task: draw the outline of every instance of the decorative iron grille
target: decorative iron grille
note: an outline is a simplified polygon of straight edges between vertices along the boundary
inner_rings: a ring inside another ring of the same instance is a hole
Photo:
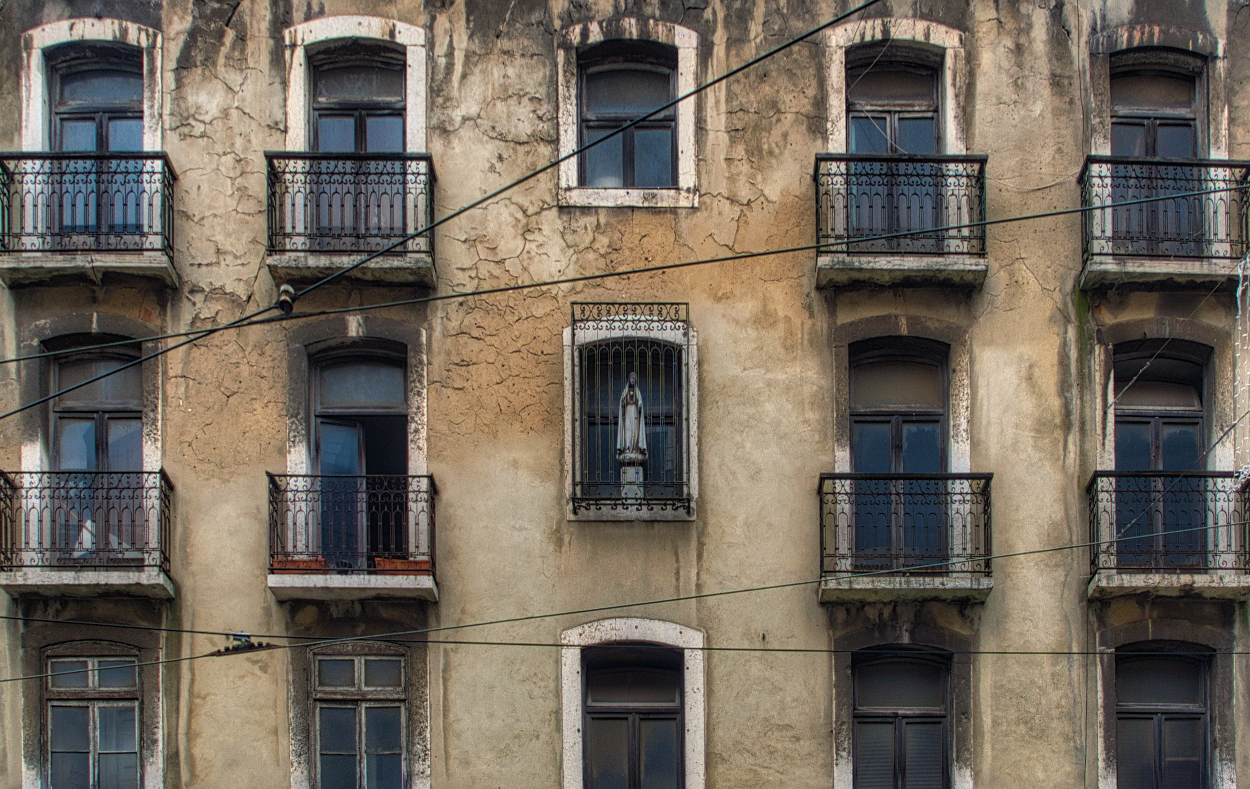
[[[269,251],[273,252],[365,252],[383,249],[432,224],[432,189],[434,178],[429,154],[266,153],[269,185],[268,200]],[[426,232],[405,241],[395,252],[432,254],[432,235]]]
[[[692,338],[686,303],[574,303],[572,307],[573,435],[573,487],[570,504],[574,514],[586,511],[694,511],[691,492],[690,363]],[[631,378],[640,404],[623,403]]]
[[[1159,573],[1244,572],[1247,568],[1247,496],[1238,486],[1234,472],[1127,472],[1101,471],[1094,474],[1088,486],[1092,572]]]
[[[164,153],[77,153],[0,154],[0,242],[6,252],[161,252],[172,258],[173,242],[173,185],[176,177]]]
[[[318,476],[269,474],[270,542],[270,568],[273,573],[331,573],[432,574],[434,570],[434,484],[431,476],[419,475]]]
[[[929,255],[985,255],[985,225],[961,226],[985,220],[985,156],[927,156],[847,154],[821,154],[816,161],[818,244],[829,244],[828,253],[887,253]]]
[[[822,575],[869,572],[894,575],[989,576],[991,572],[990,474],[824,474],[820,478]]]
[[[1174,257],[1224,259],[1240,259],[1247,252],[1247,199],[1245,187],[1250,186],[1250,163],[1223,161],[1187,161],[1088,156],[1081,178],[1082,205],[1103,208],[1084,212],[1085,256]],[[1152,198],[1167,198],[1117,207],[1113,204]],[[1206,194],[1191,193],[1224,189]]]
[[[4,498],[12,500],[15,516],[4,525],[6,567],[80,571],[158,568],[168,572],[172,514],[172,484],[163,472],[98,472],[56,471],[52,472],[22,472],[6,478]]]

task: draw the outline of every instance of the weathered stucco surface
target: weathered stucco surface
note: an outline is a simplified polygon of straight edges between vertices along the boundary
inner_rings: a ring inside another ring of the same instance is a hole
[[[1081,220],[1068,215],[990,228],[985,282],[979,289],[817,289],[814,251],[371,312],[427,332],[425,463],[437,481],[438,601],[281,603],[267,589],[268,507],[265,474],[290,468],[288,328],[274,325],[222,333],[160,359],[156,455],[176,487],[171,572],[176,599],[136,615],[132,600],[5,601],[4,614],[284,635],[363,636],[812,579],[819,574],[817,475],[848,468],[845,344],[866,326],[951,333],[967,348],[966,387],[951,393],[967,424],[950,438],[971,471],[993,472],[993,549],[1002,554],[1087,541],[1086,480],[1105,462],[1106,330],[1165,325],[1225,337],[1213,364],[1225,378],[1232,373],[1234,302],[1229,294],[1080,292]],[[177,173],[175,263],[181,287],[128,279],[44,283],[0,292],[0,355],[11,357],[29,343],[31,328],[66,315],[114,314],[164,332],[215,326],[275,300],[266,262],[266,150],[283,150],[289,129],[284,30],[328,15],[374,15],[425,29],[427,141],[437,175],[437,217],[552,161],[558,154],[557,33],[579,23],[624,16],[659,19],[697,32],[700,83],[851,7],[849,0],[112,0],[38,0],[0,4],[0,149],[20,149],[22,32],[74,16],[124,19],[162,33],[163,143]],[[997,561],[986,602],[818,604],[815,585],[447,632],[446,639],[550,643],[551,648],[450,645],[428,647],[428,755],[429,782],[441,789],[549,789],[561,782],[561,632],[606,616],[660,619],[704,632],[708,646],[838,649],[904,641],[995,653],[968,656],[953,759],[958,786],[1107,789],[1099,683],[1100,634],[1158,617],[1148,600],[1087,602],[1088,553],[1076,549]],[[828,149],[830,103],[823,38],[816,37],[697,97],[697,208],[560,207],[554,169],[436,231],[437,293],[443,294],[813,243],[813,156]],[[1130,42],[1220,41],[1226,91],[1228,156],[1250,158],[1250,50],[1250,18],[1240,0],[883,0],[868,16],[939,23],[964,35],[963,109],[956,119],[968,153],[988,154],[988,215],[1002,217],[1078,206],[1081,163],[1096,147],[1095,98],[1105,90],[1106,63],[1088,55],[1097,37],[1119,29]],[[699,508],[694,522],[586,523],[566,519],[563,338],[571,301],[687,301],[699,341]],[[706,783],[716,789],[849,787],[849,661],[823,653],[706,653]],[[290,786],[298,702],[286,651],[171,663],[161,669],[165,786],[192,789]],[[23,787],[24,729],[33,725],[20,682],[0,684],[0,789]],[[1169,601],[1169,622],[1195,613],[1238,649],[1248,648],[1244,603]],[[417,289],[335,283],[298,302],[306,311],[411,298]],[[0,468],[17,471],[36,452],[42,415],[0,421]],[[1222,730],[1221,789],[1250,774],[1250,739],[1243,711]],[[0,627],[0,677],[38,668],[23,649],[26,624]],[[220,635],[159,635],[161,657],[191,657],[226,645]],[[38,366],[0,368],[0,409],[17,405]],[[1223,432],[1237,416],[1230,382],[1212,408],[1211,436]],[[1247,461],[1244,438],[1214,452],[1213,469]],[[1242,655],[1233,666],[1239,703],[1250,671]],[[1021,657],[1008,651],[1075,652]]]

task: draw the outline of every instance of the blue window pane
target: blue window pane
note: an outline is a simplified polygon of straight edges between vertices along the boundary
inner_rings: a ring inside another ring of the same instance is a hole
[[[401,751],[401,709],[397,706],[392,707],[366,707],[365,712],[365,753],[389,753]]]
[[[319,733],[320,753],[325,754],[357,754],[356,722],[356,708],[340,708],[324,707],[319,710]]]
[[[639,129],[634,131],[634,175],[635,187],[658,188],[670,187],[674,185],[672,166],[672,129]]]
[[[86,707],[58,706],[51,707],[51,750],[56,751],[88,752],[90,750],[89,727],[90,710]]]
[[[366,755],[366,789],[400,789],[402,782],[402,757],[398,754],[387,754],[383,755]]]
[[[405,371],[402,365],[366,361],[341,364],[328,364],[320,367],[320,406],[324,408],[367,410],[371,408],[404,410],[406,399]]]
[[[108,419],[108,459],[110,471],[142,471],[142,428],[140,419],[115,419]]]
[[[854,472],[859,473],[887,473],[891,471],[891,425],[887,422],[858,422],[854,425],[852,439]]]
[[[598,188],[619,188],[624,186],[623,171],[623,142],[621,134],[616,136],[582,153],[584,173],[584,186]],[[585,129],[583,136],[583,145],[599,140],[610,133],[613,129]]]
[[[356,148],[355,131],[355,117],[346,116],[320,116],[318,120],[317,133],[318,131],[317,143],[319,152],[355,152]]]
[[[101,754],[99,758],[99,789],[138,789],[138,764],[137,753],[115,753],[113,754]]]
[[[907,423],[902,426],[902,471],[912,473],[936,473],[941,471],[941,463],[939,425],[935,423]]]
[[[61,121],[60,147],[61,151],[97,151],[96,121],[92,120],[72,119]]]
[[[135,660],[100,660],[98,673],[99,679],[99,686],[103,688],[120,688],[133,687],[137,685]]]
[[[324,687],[355,687],[354,659],[319,659],[317,663],[318,671],[317,684]]]
[[[93,471],[97,469],[96,439],[95,419],[61,418],[58,422],[59,433],[58,440],[58,470],[81,471]]]
[[[117,707],[98,707],[98,730],[99,750],[106,752],[130,752],[136,750],[136,711],[133,706]]]
[[[68,103],[82,103],[115,105],[120,104],[136,104],[142,102],[143,78],[141,73],[115,70],[85,70],[60,74],[61,101]]]
[[[662,72],[627,69],[628,70],[604,71],[587,75],[585,81],[584,113],[593,116],[608,115],[632,120],[660,107],[671,101],[671,72]],[[671,117],[672,110],[668,109],[652,118]]]
[[[130,152],[143,150],[143,123],[141,119],[115,119],[108,122],[108,150],[115,152]]]
[[[366,117],[366,152],[385,153],[402,152],[404,148],[404,122],[402,116],[378,116],[374,117]]]
[[[897,146],[900,154],[931,154],[936,153],[936,123],[934,117],[922,117],[902,118],[898,119],[898,133]]]
[[[89,753],[53,753],[51,757],[50,774],[50,789],[92,789],[90,785]]]
[[[890,154],[890,147],[888,133],[889,122],[886,116],[853,116],[850,123],[850,152],[864,154]]]
[[[1151,469],[1151,424],[1146,422],[1129,422],[1117,420],[1115,427],[1116,453],[1116,470],[1124,471],[1147,470]]]
[[[358,789],[356,756],[352,755],[332,755],[322,754],[319,761],[320,771],[319,789]]]
[[[51,662],[49,670],[51,686],[55,688],[84,688],[89,686],[89,677],[88,662],[84,660],[59,660]]]
[[[676,720],[652,720],[644,719],[639,721],[640,781],[640,789],[677,789],[680,784],[679,777],[678,740],[679,734]]]

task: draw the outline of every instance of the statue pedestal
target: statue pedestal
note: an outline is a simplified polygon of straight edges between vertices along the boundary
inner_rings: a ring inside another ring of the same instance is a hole
[[[641,466],[622,466],[620,470],[620,477],[622,485],[621,494],[623,499],[643,499],[643,490],[642,486],[643,478],[643,470]]]

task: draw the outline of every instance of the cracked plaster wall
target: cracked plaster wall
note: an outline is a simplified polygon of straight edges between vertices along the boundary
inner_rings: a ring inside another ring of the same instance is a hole
[[[193,629],[305,633],[447,624],[810,578],[818,570],[816,477],[834,467],[835,391],[846,382],[831,353],[843,325],[892,313],[962,327],[969,340],[970,468],[994,473],[995,550],[1014,551],[1085,540],[1084,483],[1096,463],[1097,387],[1091,373],[1098,322],[1184,315],[1185,301],[1131,293],[1088,305],[1074,294],[1081,263],[1079,220],[1063,217],[993,228],[989,235],[989,277],[980,291],[814,291],[813,255],[796,254],[382,312],[429,332],[429,467],[438,482],[439,604],[409,609],[278,604],[265,587],[267,508],[264,472],[286,469],[286,331],[275,326],[221,334],[163,358],[163,464],[177,487],[172,558],[178,594],[166,620]],[[572,24],[617,15],[654,17],[692,28],[699,34],[698,80],[705,80],[850,7],[834,0],[344,0],[43,2],[0,6],[0,74],[18,73],[21,30],[76,15],[121,17],[163,31],[164,142],[178,174],[175,259],[183,288],[166,296],[145,282],[41,285],[3,293],[0,347],[12,354],[26,325],[68,311],[114,311],[173,331],[215,325],[273,301],[274,287],[265,268],[266,186],[263,151],[283,148],[287,102],[282,32],[293,24],[336,13],[377,15],[425,27],[428,51],[428,136],[439,216],[552,160],[557,150],[554,34]],[[804,43],[698,98],[698,210],[557,208],[551,172],[437,231],[438,292],[445,293],[808,243],[814,238],[811,163],[825,143],[826,111],[820,43]],[[1147,0],[885,0],[871,15],[930,19],[964,32],[967,62],[966,148],[989,155],[989,214],[1003,217],[1078,204],[1076,175],[1089,148],[1091,94],[1099,88],[1085,55],[1094,36],[1113,27],[1170,24],[1246,47],[1247,19],[1238,2],[1183,1],[1163,19]],[[688,300],[700,340],[701,510],[695,523],[589,524],[564,520],[561,337],[572,301]],[[449,646],[430,650],[431,771],[434,787],[551,787],[560,775],[558,651]],[[835,777],[834,672],[829,656],[714,653],[707,658],[707,781],[713,787],[830,786]],[[1088,664],[1067,658],[986,656],[972,659],[970,775],[975,786],[1097,787]],[[171,665],[166,780],[168,787],[233,787],[242,773],[256,786],[285,786],[289,775],[288,664],[280,652]],[[926,615],[983,649],[1084,650],[1094,627],[1084,608],[1084,552],[995,563],[995,591],[975,618],[937,604]],[[673,621],[705,631],[710,645],[836,647],[843,622],[881,613],[821,609],[811,588],[635,608],[628,615]],[[22,752],[17,684],[0,685],[0,789],[16,788]],[[302,310],[413,296],[408,289],[336,284],[301,301]],[[475,638],[552,642],[586,616],[480,629]],[[12,77],[0,94],[0,148],[18,148],[21,108]],[[1234,58],[1228,65],[1231,115],[1245,114],[1248,62]],[[188,635],[167,647],[180,656],[217,649],[222,638]],[[20,463],[13,430],[0,423],[2,468]],[[1217,298],[1196,319],[1227,328],[1231,307]],[[10,674],[21,668],[16,625],[2,631]],[[1230,126],[1229,154],[1250,157],[1245,125]],[[14,371],[0,371],[0,399],[15,404]],[[81,615],[107,617],[114,610],[101,600]]]

